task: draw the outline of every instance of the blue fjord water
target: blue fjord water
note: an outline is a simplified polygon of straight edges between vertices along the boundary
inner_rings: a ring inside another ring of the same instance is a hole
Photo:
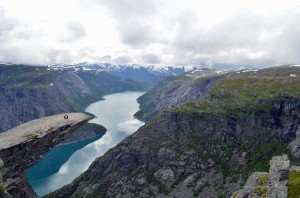
[[[89,122],[100,124],[107,128],[106,134],[99,139],[95,138],[57,147],[52,150],[38,163],[26,171],[28,178],[30,184],[38,195],[42,196],[63,186],[69,183],[86,170],[93,161],[98,157],[103,155],[108,150],[116,145],[122,140],[136,131],[143,123],[133,117],[133,114],[139,110],[139,106],[136,99],[145,92],[125,92],[107,95],[106,95],[103,100],[93,103],[87,107],[86,112],[93,113],[96,117]]]

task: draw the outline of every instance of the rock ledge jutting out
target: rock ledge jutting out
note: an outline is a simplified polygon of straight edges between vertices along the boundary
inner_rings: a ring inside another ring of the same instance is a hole
[[[42,159],[42,158],[48,151],[68,137],[71,133],[85,124],[90,118],[90,117],[82,113],[68,113],[68,119],[64,119],[65,113],[31,121],[21,125],[6,132],[0,134],[0,197],[11,197],[15,198],[22,197],[38,197],[31,187],[28,183],[25,173],[25,170]]]

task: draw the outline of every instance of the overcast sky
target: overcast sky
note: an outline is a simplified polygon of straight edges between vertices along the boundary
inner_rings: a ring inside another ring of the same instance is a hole
[[[33,64],[70,63],[85,61],[110,62],[118,64],[125,64],[134,63],[148,65],[154,64],[163,65],[196,65],[200,62],[205,61],[241,64],[257,64],[274,65],[292,63],[300,63],[300,0],[0,0],[0,62],[26,63]]]

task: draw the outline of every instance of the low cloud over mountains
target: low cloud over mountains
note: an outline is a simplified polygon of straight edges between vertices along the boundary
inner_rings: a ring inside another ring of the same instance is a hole
[[[44,1],[30,0],[23,2],[12,0],[2,0],[0,4],[0,62],[28,63],[33,64],[50,64],[56,62],[70,63],[84,61],[104,61],[120,64],[136,63],[141,64],[182,65],[196,65],[202,62],[211,62],[239,64],[272,65],[300,62],[299,34],[300,8],[297,1],[293,0],[286,1],[268,0],[262,2],[258,0],[246,0],[237,2],[233,0],[223,1],[214,0],[210,1],[179,0],[175,2],[171,0],[162,1],[134,0],[102,0],[72,1],[48,0]]]

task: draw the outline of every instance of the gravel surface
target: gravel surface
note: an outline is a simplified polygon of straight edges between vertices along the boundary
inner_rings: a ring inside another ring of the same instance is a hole
[[[82,121],[90,119],[90,116],[87,115],[82,113],[68,113],[66,114],[61,114],[47,117],[31,121],[14,128],[3,133],[0,133],[0,149],[4,149],[22,143],[20,142],[25,142],[29,141],[34,138],[40,138],[57,129],[67,125],[73,125]],[[68,119],[63,118],[66,115],[68,115]]]

